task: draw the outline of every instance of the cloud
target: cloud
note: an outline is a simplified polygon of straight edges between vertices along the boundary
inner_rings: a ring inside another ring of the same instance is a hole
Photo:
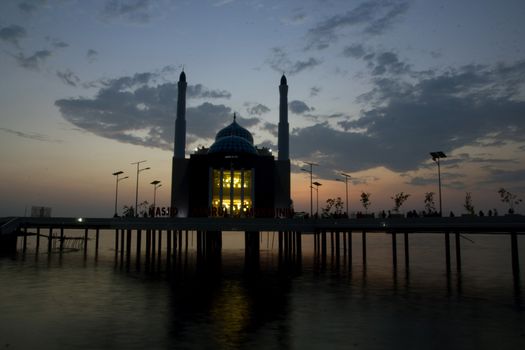
[[[28,14],[31,14],[37,11],[41,8],[45,6],[47,4],[47,0],[31,0],[27,1],[23,1],[18,4],[18,8],[22,11]]]
[[[56,40],[52,42],[53,47],[58,48],[66,48],[70,46],[68,43],[62,41],[58,41]]]
[[[19,53],[13,56],[18,64],[20,66],[27,69],[38,70],[40,69],[40,65],[49,57],[53,54],[50,50],[44,49],[46,50],[40,50],[36,52],[30,56],[26,56],[22,53]]]
[[[74,73],[71,70],[67,69],[64,71],[57,71],[56,73],[59,78],[66,84],[75,87],[80,83],[80,78]]]
[[[336,169],[342,164],[347,165],[348,171],[359,171],[381,166],[399,172],[418,169],[428,161],[428,151],[441,150],[448,154],[459,148],[472,144],[488,137],[495,141],[525,142],[525,103],[524,99],[525,61],[519,61],[512,64],[499,64],[491,66],[471,65],[442,72],[433,71],[431,75],[408,81],[396,77],[390,78],[378,77],[373,79],[374,88],[361,99],[369,104],[369,109],[364,109],[358,118],[344,120],[337,123],[343,130],[335,129],[326,122],[293,131],[290,141],[292,157],[316,161],[331,169]],[[487,162],[496,162],[484,156]]]
[[[374,52],[360,44],[354,44],[343,48],[343,56],[363,60],[367,65],[370,70],[372,75],[376,76],[388,74],[395,75],[399,75],[407,73],[413,73],[410,65],[400,60],[397,54],[390,51]]]
[[[86,53],[86,57],[89,63],[92,63],[97,59],[99,52],[93,49],[88,49],[88,51]]]
[[[267,61],[267,62],[271,68],[278,72],[287,74],[292,75],[299,73],[305,70],[313,68],[323,62],[315,58],[311,57],[305,60],[301,60],[293,61],[289,58],[287,53],[281,48],[273,48],[271,53],[271,57]]]
[[[121,18],[133,22],[140,23],[144,23],[149,22],[152,16],[150,10],[152,2],[149,0],[109,0],[106,4],[103,10],[102,14],[104,18],[108,19]]]
[[[322,88],[317,86],[315,86],[310,88],[310,97],[314,97],[318,95],[319,95],[320,91],[321,93]]]
[[[278,128],[277,124],[271,123],[266,121],[262,127],[262,129],[267,131],[273,135],[273,136],[278,137]]]
[[[225,90],[210,90],[206,88],[200,84],[195,85],[188,85],[187,90],[187,96],[194,98],[224,98],[228,99],[231,97],[231,93]]]
[[[306,112],[314,110],[314,109],[307,106],[305,102],[297,100],[294,100],[289,102],[288,107],[291,112],[297,114],[302,114]]]
[[[259,116],[266,113],[270,112],[270,108],[267,107],[267,106],[260,104],[256,104],[254,105],[248,105],[248,107],[246,109],[248,113],[249,114],[253,115],[257,115]]]
[[[27,32],[26,32],[25,28],[22,27],[18,25],[10,25],[0,29],[0,38],[1,40],[12,44],[18,47],[19,47],[19,41],[27,36]]]
[[[489,179],[484,183],[488,183],[507,184],[514,185],[519,182],[525,182],[525,169],[509,170],[495,169],[490,170]]]
[[[99,136],[112,139],[126,143],[169,150],[173,149],[173,131],[176,114],[177,96],[177,84],[173,82],[158,83],[160,72],[146,72],[102,81],[99,90],[93,98],[76,98],[58,99],[55,103],[63,117],[75,126]],[[221,104],[215,104],[208,102],[204,102],[196,106],[188,107],[186,112],[188,140],[195,140],[205,138],[213,138],[218,130],[232,119],[232,110],[228,107]],[[224,90],[212,90],[202,86],[188,85],[187,96],[189,101],[205,97],[209,99],[221,97],[227,95]],[[242,119],[245,124],[252,124],[256,121],[251,119]]]
[[[307,34],[307,44],[306,49],[325,49],[335,42],[342,35],[341,33],[344,29],[356,27],[363,33],[371,35],[380,35],[390,28],[395,21],[408,10],[409,6],[408,1],[369,0],[362,3],[350,10],[342,14],[338,14],[328,18],[318,23],[314,27],[310,28]]]
[[[353,44],[349,46],[348,46],[343,49],[343,55],[347,57],[360,58],[362,58],[366,53],[364,46],[361,44]]]
[[[7,128],[0,127],[0,130],[23,138],[30,139],[38,141],[47,142],[58,143],[62,142],[61,140],[57,140],[50,137],[49,136],[38,133],[31,133],[23,132]]]

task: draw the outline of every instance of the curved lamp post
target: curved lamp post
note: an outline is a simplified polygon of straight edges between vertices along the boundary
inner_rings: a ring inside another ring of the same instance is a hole
[[[309,170],[307,169],[301,168],[301,170],[306,172],[310,174],[310,217],[312,217],[313,213],[313,170],[313,166],[318,166],[318,164],[311,162],[304,162],[309,165]]]
[[[163,185],[159,183],[162,181],[156,180],[155,180],[150,183],[150,184],[154,186],[153,206],[153,217],[155,217],[156,199],[156,194],[157,188],[161,187]]]
[[[349,216],[349,207],[348,188],[348,179],[352,177],[350,175],[343,172],[342,172],[339,174],[345,178],[345,180],[337,179],[335,180],[338,181],[343,182],[345,183],[346,193],[346,214],[348,218]]]
[[[143,171],[151,169],[149,168],[151,167],[142,168],[141,170],[140,165],[142,163],[147,161],[145,160],[141,161],[139,161],[134,163],[130,163],[133,165],[137,165],[136,187],[136,191],[135,210],[135,216],[138,216],[138,189],[139,177],[139,173]]]
[[[112,175],[116,176],[116,185],[115,200],[114,217],[117,217],[118,215],[117,207],[118,197],[118,183],[123,180],[129,178],[128,176],[122,177],[124,178],[119,178],[119,174],[120,175],[124,173],[123,171],[118,171],[112,174]]]

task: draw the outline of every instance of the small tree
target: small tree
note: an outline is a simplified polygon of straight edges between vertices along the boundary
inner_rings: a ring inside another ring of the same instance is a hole
[[[322,209],[323,217],[338,217],[342,216],[343,212],[343,203],[340,197],[336,197],[338,198],[330,198],[326,200],[326,207]]]
[[[403,192],[401,192],[396,194],[392,197],[390,198],[394,200],[394,209],[393,207],[394,212],[399,213],[399,209],[408,198],[410,195],[411,194],[406,194]]]
[[[148,201],[144,201],[138,204],[138,208],[137,212],[139,216],[141,216],[146,217],[148,213],[148,209],[149,205],[148,206]]]
[[[475,209],[472,202],[472,197],[470,192],[466,192],[464,207],[469,214],[474,215],[475,215]]]
[[[435,205],[434,197],[435,193],[433,192],[426,192],[425,195],[424,204],[425,202],[425,210],[428,215],[434,214],[436,210]]]
[[[500,188],[498,191],[500,198],[503,203],[507,203],[509,206],[509,211],[508,209],[509,214],[513,214],[514,212],[514,205],[519,205],[522,201],[522,199],[518,198],[517,195],[511,193],[503,188]]]
[[[134,207],[132,206],[126,206],[126,204],[123,208],[123,216],[126,217],[134,217],[135,215]]]
[[[362,192],[360,196],[360,201],[364,208],[365,208],[365,212],[367,212],[369,207],[370,207],[371,203],[370,199],[371,195],[370,193],[366,192]]]

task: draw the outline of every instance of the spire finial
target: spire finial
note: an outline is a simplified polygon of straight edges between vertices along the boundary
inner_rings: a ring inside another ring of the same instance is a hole
[[[236,114],[234,111],[234,116],[233,117],[235,123],[236,120]]]

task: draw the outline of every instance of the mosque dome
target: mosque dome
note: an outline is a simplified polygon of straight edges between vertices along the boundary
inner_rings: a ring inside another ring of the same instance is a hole
[[[241,126],[236,122],[236,117],[234,113],[234,119],[232,123],[221,130],[217,133],[215,140],[218,141],[222,138],[228,136],[236,136],[246,140],[247,141],[253,146],[254,141],[253,138],[252,134],[246,129]]]
[[[240,136],[232,135],[228,135],[216,139],[212,146],[208,149],[208,154],[221,153],[227,153],[231,154],[234,153],[257,154],[256,150],[252,143],[245,138]],[[247,132],[247,131],[239,126],[239,127]],[[251,133],[250,135],[248,131],[248,133],[251,138]]]

